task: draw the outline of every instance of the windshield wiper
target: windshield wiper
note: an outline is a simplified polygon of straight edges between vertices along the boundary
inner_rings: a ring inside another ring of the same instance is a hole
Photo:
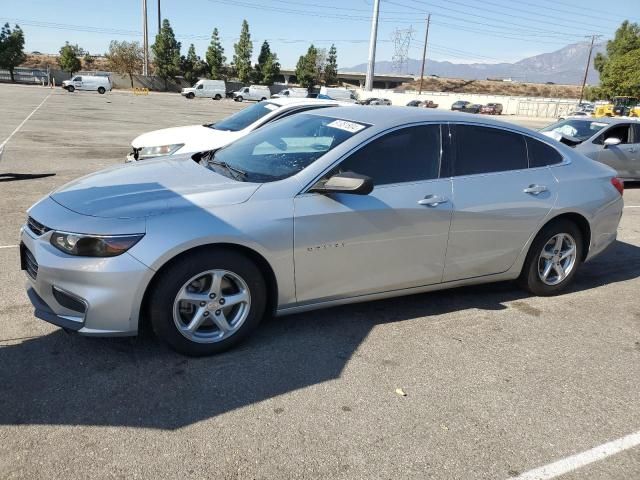
[[[214,157],[216,150],[213,150],[210,154],[206,161],[207,165],[214,165],[219,166],[223,168],[229,172],[233,179],[240,181],[240,178],[246,178],[248,174],[244,171],[236,167],[231,166],[226,162],[214,159]]]

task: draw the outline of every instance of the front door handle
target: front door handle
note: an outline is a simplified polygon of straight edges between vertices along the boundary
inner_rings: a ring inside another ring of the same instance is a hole
[[[540,193],[547,192],[548,190],[546,186],[533,184],[523,190],[524,193],[535,195],[539,195]]]
[[[441,204],[448,202],[448,199],[444,197],[436,195],[427,195],[422,199],[418,201],[418,204],[430,207],[434,207]]]

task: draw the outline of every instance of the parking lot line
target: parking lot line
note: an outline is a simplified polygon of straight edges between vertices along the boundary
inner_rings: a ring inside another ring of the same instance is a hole
[[[511,479],[512,480],[548,480],[578,469],[587,465],[604,459],[608,457],[640,445],[640,431],[639,431],[617,439],[581,453],[567,457],[550,464],[531,470]]]
[[[15,248],[16,248],[20,245],[8,245],[4,246],[0,246],[0,249]]]
[[[640,208],[640,206],[637,206],[632,205],[628,206],[624,206],[624,208]]]
[[[42,101],[14,130],[0,145],[0,161],[2,158],[2,154],[5,146],[9,141],[24,125],[45,102],[51,96],[52,92],[45,97]]]

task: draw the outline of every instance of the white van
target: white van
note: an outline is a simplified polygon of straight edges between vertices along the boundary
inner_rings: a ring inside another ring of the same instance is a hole
[[[214,80],[200,79],[193,87],[187,88],[182,88],[181,95],[189,99],[193,99],[195,97],[211,98],[216,100],[220,100],[226,96],[226,85],[224,80]]]
[[[318,98],[328,98],[341,101],[352,102],[356,102],[357,98],[352,91],[345,88],[331,87],[326,87],[322,86],[320,90]]]
[[[249,100],[262,101],[267,99],[271,97],[270,89],[266,86],[258,85],[252,85],[248,87],[244,87],[233,93],[233,97],[235,101],[241,102],[244,100]]]
[[[282,90],[276,94],[272,95],[271,99],[272,98],[307,98],[308,94],[308,90],[304,88],[293,87]]]
[[[62,88],[66,89],[69,93],[78,90],[97,91],[98,93],[103,94],[107,91],[112,91],[112,86],[109,76],[76,75],[72,79],[63,81],[62,84]]]

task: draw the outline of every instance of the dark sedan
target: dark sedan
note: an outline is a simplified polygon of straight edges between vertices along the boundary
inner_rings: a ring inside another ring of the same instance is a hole
[[[481,105],[472,103],[468,101],[457,101],[451,105],[451,111],[457,111],[467,113],[480,113]]]

